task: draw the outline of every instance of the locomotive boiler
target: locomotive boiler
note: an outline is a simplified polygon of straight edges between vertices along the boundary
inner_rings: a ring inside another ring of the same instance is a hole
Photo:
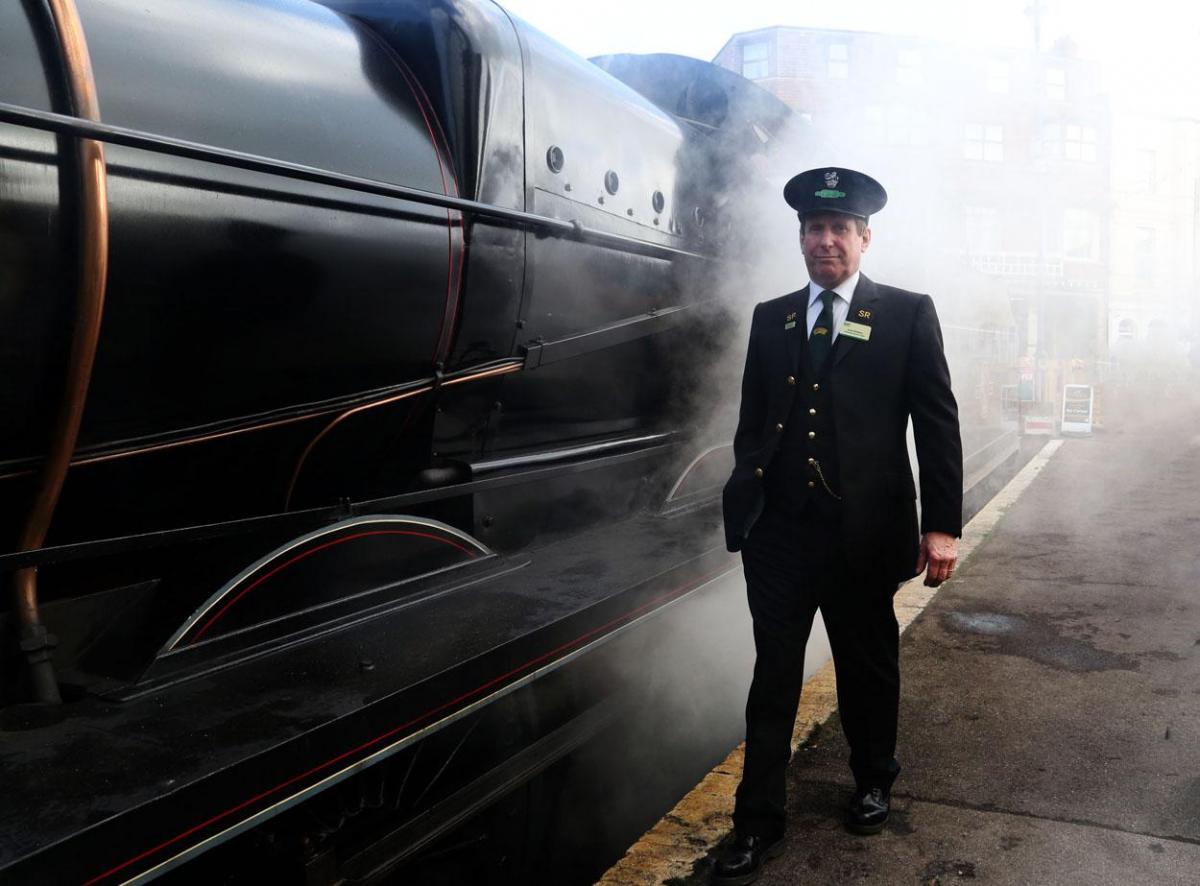
[[[717,288],[737,271],[736,210],[751,199],[756,159],[791,120],[783,104],[733,74],[686,58],[618,57],[588,64],[491,3],[462,0],[28,0],[0,5],[0,563],[6,581],[0,750],[5,779],[0,870],[15,881],[107,883],[151,879],[273,824],[271,852],[300,864],[310,881],[381,880],[451,827],[525,781],[603,721],[603,693],[532,719],[511,701],[522,693],[566,691],[565,671],[732,569],[715,526],[724,452],[696,431],[696,403],[724,398],[706,374],[724,321]],[[346,825],[345,786],[354,785],[359,826]]]

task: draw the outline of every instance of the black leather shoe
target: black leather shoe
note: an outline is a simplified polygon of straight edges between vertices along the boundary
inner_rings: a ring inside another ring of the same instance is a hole
[[[879,787],[857,790],[851,800],[847,813],[846,826],[853,833],[867,835],[880,833],[888,819],[890,810],[890,793]]]
[[[731,846],[725,849],[716,863],[711,882],[715,886],[744,886],[757,879],[766,860],[777,856],[783,852],[784,844],[782,836],[769,840],[760,836],[748,835],[737,835]]]

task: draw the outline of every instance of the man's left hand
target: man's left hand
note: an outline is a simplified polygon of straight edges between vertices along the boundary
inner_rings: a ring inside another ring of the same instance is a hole
[[[936,587],[953,576],[957,561],[957,538],[947,533],[932,531],[922,535],[918,558],[915,571],[918,575],[927,568],[924,584],[930,587]]]

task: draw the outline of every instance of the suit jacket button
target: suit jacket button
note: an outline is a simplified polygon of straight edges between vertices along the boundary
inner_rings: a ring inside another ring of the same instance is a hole
[[[796,380],[794,376],[787,376],[787,384],[793,387],[796,383]]]
[[[755,469],[755,476],[759,478],[764,477],[764,470],[760,467]]]
[[[810,416],[814,416],[817,414],[817,410],[814,408],[810,408],[809,411]]]
[[[818,391],[819,389],[819,384],[815,382],[812,386],[812,390],[814,391]]]
[[[816,463],[816,459],[812,457],[808,458],[807,462],[810,466],[814,466]]]
[[[776,432],[780,432],[784,429],[784,425],[781,423],[777,423],[776,428]]]
[[[808,484],[807,484],[809,488],[814,488],[815,486],[815,481],[808,481]]]
[[[816,433],[815,431],[811,431],[807,433],[810,440],[816,438]]]

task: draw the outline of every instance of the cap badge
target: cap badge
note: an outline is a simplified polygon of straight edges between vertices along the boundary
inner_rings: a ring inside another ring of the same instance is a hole
[[[815,196],[827,199],[838,199],[846,196],[845,192],[838,190],[839,177],[837,171],[829,171],[824,173],[824,177],[826,188],[815,192]]]

